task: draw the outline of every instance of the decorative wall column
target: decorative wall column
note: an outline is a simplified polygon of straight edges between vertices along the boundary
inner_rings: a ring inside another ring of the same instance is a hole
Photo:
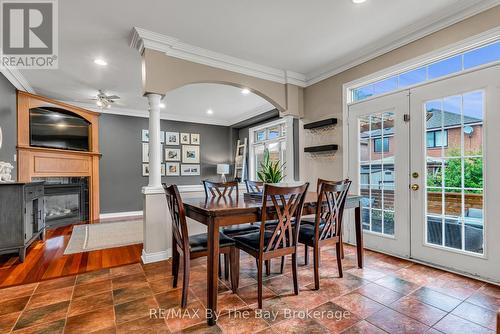
[[[144,226],[144,236],[142,260],[145,263],[155,262],[167,259],[171,256],[171,225],[170,218],[168,212],[165,194],[161,182],[161,154],[160,127],[160,106],[161,94],[147,94],[149,105],[149,179],[148,186],[142,188],[142,192],[144,195],[143,216]]]

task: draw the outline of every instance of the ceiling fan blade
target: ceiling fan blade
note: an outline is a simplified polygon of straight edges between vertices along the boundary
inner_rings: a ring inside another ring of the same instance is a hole
[[[120,97],[116,95],[110,95],[112,96],[107,96],[105,97],[109,100],[116,100],[120,99]]]

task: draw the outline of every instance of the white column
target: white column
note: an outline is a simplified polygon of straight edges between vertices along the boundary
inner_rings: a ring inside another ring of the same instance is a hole
[[[144,236],[142,260],[145,263],[160,261],[171,257],[171,224],[167,206],[165,194],[161,182],[161,154],[160,129],[160,106],[161,95],[157,94],[147,94],[150,109],[149,113],[149,179],[148,186],[142,188],[142,192],[144,195],[143,216],[144,226]]]
[[[147,94],[149,105],[149,176],[149,181],[148,188],[161,188],[161,153],[160,130],[160,107],[161,95],[157,94]]]

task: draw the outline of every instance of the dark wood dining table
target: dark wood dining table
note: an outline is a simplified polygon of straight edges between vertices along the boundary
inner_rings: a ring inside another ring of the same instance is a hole
[[[261,213],[262,201],[240,195],[238,199],[229,197],[217,198],[189,198],[183,199],[186,216],[207,226],[208,240],[207,271],[207,320],[209,325],[216,324],[218,286],[219,246],[219,227],[256,222],[260,221]],[[355,224],[358,268],[363,268],[363,238],[360,209],[360,204],[361,196],[353,195],[349,195],[346,201],[345,209],[355,209]],[[308,192],[306,196],[304,203],[303,215],[308,215],[315,214],[317,198],[316,192]]]

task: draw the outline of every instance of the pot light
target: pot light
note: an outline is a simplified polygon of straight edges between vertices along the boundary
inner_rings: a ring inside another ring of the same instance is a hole
[[[205,112],[209,115],[212,115],[213,114],[213,110],[211,109],[209,109]]]
[[[159,107],[163,109],[164,108],[166,107],[165,103],[161,103],[160,102]]]
[[[241,93],[244,95],[248,95],[250,92],[251,91],[247,88],[245,88],[241,90]]]
[[[94,63],[101,66],[106,66],[107,64],[107,63],[104,59],[100,58],[96,58],[95,60],[94,58]]]
[[[96,102],[97,106],[102,107],[103,106],[103,102],[101,100],[97,100]]]
[[[353,0],[351,1],[355,4],[360,4],[366,2],[366,0]]]

